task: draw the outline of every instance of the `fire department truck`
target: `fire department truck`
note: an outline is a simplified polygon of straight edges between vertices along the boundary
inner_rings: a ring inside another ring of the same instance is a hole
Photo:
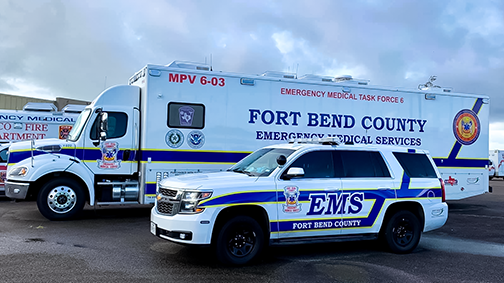
[[[0,196],[4,196],[4,182],[6,177],[7,159],[7,152],[10,143],[25,140],[51,138],[65,139],[72,128],[72,126],[84,106],[80,105],[69,104],[60,111],[51,103],[41,103],[29,102],[23,108],[23,110],[0,110]]]
[[[91,205],[154,204],[159,181],[167,177],[198,172],[209,172],[225,170],[258,148],[294,139],[338,137],[342,142],[364,145],[389,145],[428,149],[446,184],[446,199],[459,199],[488,192],[487,161],[488,157],[489,97],[482,95],[456,93],[446,88],[403,89],[370,85],[368,80],[355,79],[349,76],[337,77],[310,75],[299,77],[294,73],[271,72],[255,75],[213,71],[209,65],[174,61],[168,65],[147,65],[131,77],[126,85],[118,85],[105,90],[88,106],[83,110],[66,140],[39,140],[17,143],[11,146],[6,186],[7,197],[18,199],[36,198],[40,212],[49,219],[64,219],[75,216],[87,202]]]

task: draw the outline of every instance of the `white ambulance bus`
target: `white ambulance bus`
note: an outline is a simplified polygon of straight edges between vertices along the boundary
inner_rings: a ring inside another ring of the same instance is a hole
[[[130,78],[127,85],[114,86],[101,93],[81,114],[67,140],[41,140],[17,143],[11,147],[6,185],[6,196],[17,199],[36,198],[42,215],[50,219],[65,219],[73,216],[82,209],[86,200],[91,205],[136,203],[149,204],[154,202],[159,181],[169,176],[198,172],[224,171],[253,151],[266,145],[282,143],[293,139],[339,137],[343,142],[364,145],[390,145],[429,150],[446,185],[446,199],[453,200],[482,194],[488,191],[487,165],[488,161],[489,97],[482,95],[455,93],[443,88],[413,90],[374,86],[363,80],[355,80],[348,76],[339,78],[310,75],[299,77],[290,73],[268,72],[261,75],[238,74],[214,71],[207,65],[174,61],[168,65],[147,65]]]

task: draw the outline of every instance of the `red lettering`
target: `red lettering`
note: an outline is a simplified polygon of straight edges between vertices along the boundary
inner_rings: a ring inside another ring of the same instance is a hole
[[[192,76],[193,77],[189,76],[188,77],[189,81],[192,85],[194,83],[196,79],[196,75]]]
[[[177,82],[178,84],[179,80],[179,74],[174,74],[170,73],[169,76],[169,82]]]
[[[180,82],[183,83],[183,81],[187,79],[187,75],[185,74],[181,74],[180,77]]]

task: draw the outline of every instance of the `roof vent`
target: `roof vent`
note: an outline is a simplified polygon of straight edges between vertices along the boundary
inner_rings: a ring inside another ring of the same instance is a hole
[[[56,106],[54,104],[50,103],[41,103],[33,102],[29,102],[23,107],[23,111],[32,111],[51,112],[56,112],[57,110]]]
[[[63,112],[68,113],[79,113],[83,111],[86,106],[86,105],[71,104],[67,104],[62,110]]]
[[[341,75],[343,76],[336,77],[334,80],[334,81],[339,82],[349,81],[353,80],[352,76],[350,75]]]
[[[180,68],[196,70],[209,71],[211,70],[211,67],[209,65],[205,64],[191,62],[185,61],[173,61],[173,62],[167,65],[167,67],[176,68]]]
[[[333,77],[327,76],[323,76],[311,74],[307,74],[303,76],[298,79],[305,80],[319,81],[326,82],[332,82],[334,81]]]
[[[266,71],[266,72],[261,75],[261,76],[270,77],[281,78],[296,79],[296,74],[294,73],[284,72]]]

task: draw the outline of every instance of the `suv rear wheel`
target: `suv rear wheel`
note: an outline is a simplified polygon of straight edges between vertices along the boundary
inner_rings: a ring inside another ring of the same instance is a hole
[[[417,246],[420,240],[422,231],[419,219],[416,215],[409,211],[405,210],[402,210],[395,213],[388,221],[383,232],[383,237],[389,248],[392,252],[402,254],[412,252]]]

